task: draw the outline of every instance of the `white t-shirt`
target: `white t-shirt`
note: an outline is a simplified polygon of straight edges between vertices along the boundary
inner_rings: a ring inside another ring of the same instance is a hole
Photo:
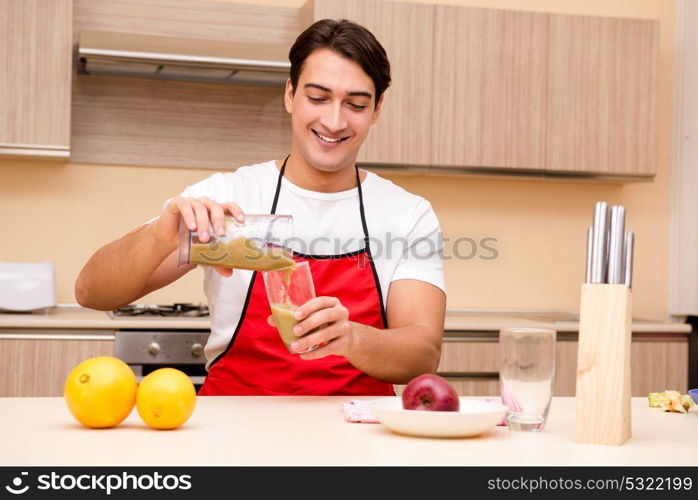
[[[438,220],[429,202],[418,196],[371,172],[367,172],[362,187],[365,214],[370,240],[370,246],[386,307],[390,283],[402,279],[414,279],[429,283],[445,291],[442,257],[443,243]],[[293,251],[314,255],[336,255],[361,250],[364,246],[364,237],[359,208],[358,188],[332,193],[315,192],[300,188],[283,178],[276,213],[293,215]],[[181,195],[185,197],[207,197],[219,203],[233,201],[247,214],[270,214],[279,174],[275,160],[255,165],[242,167],[230,173],[217,173],[186,188]],[[226,279],[209,267],[203,265],[204,271],[204,288],[211,316],[211,334],[205,348],[207,367],[226,348],[239,321],[253,271],[237,270]]]

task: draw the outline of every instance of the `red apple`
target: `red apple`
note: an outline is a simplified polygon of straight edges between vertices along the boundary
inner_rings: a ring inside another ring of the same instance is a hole
[[[443,411],[459,411],[459,398],[457,393],[453,387],[443,378],[437,375],[431,374],[424,374],[415,378],[408,383],[402,395],[403,408],[410,410]]]

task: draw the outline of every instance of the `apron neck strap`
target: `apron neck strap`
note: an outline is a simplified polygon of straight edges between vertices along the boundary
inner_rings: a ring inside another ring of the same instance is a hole
[[[368,244],[369,237],[365,214],[364,211],[363,196],[358,167],[355,166],[359,200],[360,215],[366,244]],[[277,206],[282,182],[287,162],[290,156],[290,153],[285,159],[280,169],[279,173],[272,207],[270,212],[272,215],[276,213]]]
[[[359,205],[361,221],[365,239],[365,244],[367,248],[369,241],[369,236],[364,209],[363,196],[362,191],[362,187],[360,179],[358,167],[356,167],[356,175],[358,191],[359,201]]]
[[[285,159],[281,167],[278,177],[272,208],[270,213],[273,215],[276,213],[276,210],[282,182],[283,176],[288,159],[290,157],[290,153]]]

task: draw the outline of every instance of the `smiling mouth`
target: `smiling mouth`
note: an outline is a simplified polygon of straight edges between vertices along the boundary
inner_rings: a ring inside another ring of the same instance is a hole
[[[311,129],[314,134],[321,140],[329,144],[334,144],[345,141],[345,140],[349,138],[348,136],[340,139],[335,139],[324,136],[320,134],[316,131],[313,129]]]

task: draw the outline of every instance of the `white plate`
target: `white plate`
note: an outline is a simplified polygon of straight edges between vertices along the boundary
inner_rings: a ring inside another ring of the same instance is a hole
[[[460,397],[460,408],[459,412],[443,411],[433,411],[407,410],[402,408],[402,400],[400,396],[379,398],[369,402],[371,410],[380,423],[389,429],[395,432],[414,436],[448,438],[477,436],[497,425],[505,415],[507,408],[501,404],[482,400]]]

